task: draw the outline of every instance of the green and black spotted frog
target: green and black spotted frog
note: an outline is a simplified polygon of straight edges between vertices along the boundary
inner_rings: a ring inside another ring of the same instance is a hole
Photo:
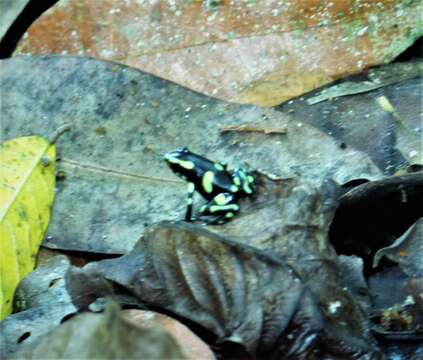
[[[185,217],[185,221],[192,221],[193,201],[193,196],[195,191],[199,192],[209,202],[200,208],[201,215],[215,217],[208,223],[223,223],[235,216],[239,209],[237,202],[239,198],[251,195],[254,190],[254,179],[252,175],[243,168],[239,168],[232,171],[227,170],[227,164],[222,162],[213,162],[200,155],[193,153],[185,147],[168,153],[163,157],[173,172],[184,180],[188,182],[188,190],[187,209]]]

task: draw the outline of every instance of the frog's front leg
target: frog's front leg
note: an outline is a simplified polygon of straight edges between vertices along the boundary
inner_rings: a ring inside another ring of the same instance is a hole
[[[210,202],[205,205],[201,207],[200,212],[203,215],[211,215],[218,217],[210,223],[222,223],[231,218],[239,211],[239,205],[234,202],[235,201],[234,197],[232,193],[222,193],[215,196]]]
[[[254,177],[247,171],[243,168],[239,168],[235,170],[234,170],[232,174],[232,178],[235,185],[239,187],[241,192],[245,195],[251,195],[253,192],[254,181]]]
[[[195,190],[195,186],[194,183],[190,182],[189,181],[187,190],[188,190],[187,204],[187,208],[185,216],[185,221],[189,221],[188,222],[192,221],[193,201],[194,194]]]

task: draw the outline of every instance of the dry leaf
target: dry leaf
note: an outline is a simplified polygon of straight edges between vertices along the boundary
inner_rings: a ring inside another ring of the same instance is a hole
[[[183,1],[122,1],[62,0],[29,28],[27,35],[21,42],[17,53],[48,54],[76,54],[116,61],[132,66],[178,83],[194,90],[225,100],[269,106],[275,105],[349,74],[357,73],[372,65],[389,62],[414,42],[423,32],[420,22],[421,3],[417,1],[374,0],[325,2],[314,0],[283,2],[274,1],[268,2],[244,1],[235,2]]]
[[[120,65],[79,57],[15,57],[1,62],[0,87],[7,88],[9,96],[2,99],[4,136],[12,138],[22,133],[47,132],[72,118],[76,120],[71,134],[61,139],[62,155],[58,165],[60,178],[53,216],[44,245],[49,247],[111,254],[129,252],[147,225],[163,220],[181,219],[186,209],[186,183],[178,179],[164,163],[163,154],[184,145],[214,161],[225,160],[231,170],[247,162],[251,169],[258,169],[282,177],[300,176],[305,182],[320,183],[329,177],[341,184],[356,178],[379,179],[381,173],[365,154],[352,149],[342,149],[334,139],[309,125],[278,111],[243,105],[224,104],[220,101],[187,90],[177,85]],[[288,134],[268,134],[261,132],[220,132],[221,127],[246,125],[261,129],[286,129]],[[202,204],[199,198],[195,200],[196,210]]]
[[[182,352],[187,360],[195,360],[199,359],[206,360],[214,360],[215,356],[208,346],[196,335],[184,325],[178,321],[166,315],[151,311],[139,310],[123,310],[122,314],[124,318],[144,328],[159,328],[173,337],[177,342]]]

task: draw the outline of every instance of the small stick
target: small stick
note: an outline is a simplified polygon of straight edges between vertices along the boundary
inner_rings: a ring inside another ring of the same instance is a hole
[[[220,132],[231,132],[229,131],[238,132],[257,132],[267,134],[285,134],[287,133],[287,129],[286,127],[282,128],[264,127],[259,127],[246,124],[242,124],[244,125],[229,125],[225,126],[220,129]]]
[[[74,123],[68,123],[61,126],[57,129],[56,129],[54,133],[52,133],[49,137],[49,143],[51,144],[55,144],[58,139],[63,133],[68,131],[72,128],[73,124]]]

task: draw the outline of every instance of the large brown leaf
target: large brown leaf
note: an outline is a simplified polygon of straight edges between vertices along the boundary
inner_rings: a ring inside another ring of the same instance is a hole
[[[291,265],[282,260],[248,246],[239,244],[195,225],[179,222],[164,222],[151,227],[130,253],[118,259],[106,260],[87,265],[84,269],[101,273],[108,279],[122,286],[139,298],[143,303],[163,309],[196,323],[210,331],[217,337],[217,342],[231,341],[244,346],[251,355],[272,359],[318,359],[317,354],[339,356],[345,359],[369,358],[376,358],[375,344],[363,325],[363,317],[353,302],[345,301],[347,293],[343,290],[331,289],[325,293],[328,305],[316,300],[315,294]],[[334,271],[320,265],[316,272]],[[337,325],[331,323],[336,319]]]
[[[73,120],[74,125],[68,136],[61,138],[58,190],[45,245],[57,248],[108,253],[123,253],[131,249],[147,225],[162,220],[182,219],[186,204],[185,183],[177,179],[163,161],[163,154],[178,147],[184,146],[213,160],[226,160],[232,169],[247,161],[252,169],[258,169],[283,177],[301,177],[303,182],[319,184],[329,177],[341,184],[355,178],[380,179],[381,173],[365,154],[352,149],[342,149],[333,138],[304,123],[301,118],[292,119],[289,114],[248,105],[229,104],[192,92],[174,84],[123,66],[81,57],[18,57],[3,61],[0,76],[0,85],[4,92],[1,105],[3,133],[6,139],[29,133],[47,134],[62,124]],[[257,130],[251,132],[245,131],[245,125]],[[195,199],[196,210],[200,204],[200,200]]]
[[[124,63],[178,83],[202,93],[235,102],[257,104],[266,106],[275,105],[348,74],[357,73],[370,66],[390,61],[410,45],[423,31],[420,23],[421,1],[366,0],[358,2],[350,0],[331,2],[308,0],[287,2],[225,1],[165,1],[62,0],[33,24],[20,44],[18,52],[35,54],[66,53],[85,55]]]

